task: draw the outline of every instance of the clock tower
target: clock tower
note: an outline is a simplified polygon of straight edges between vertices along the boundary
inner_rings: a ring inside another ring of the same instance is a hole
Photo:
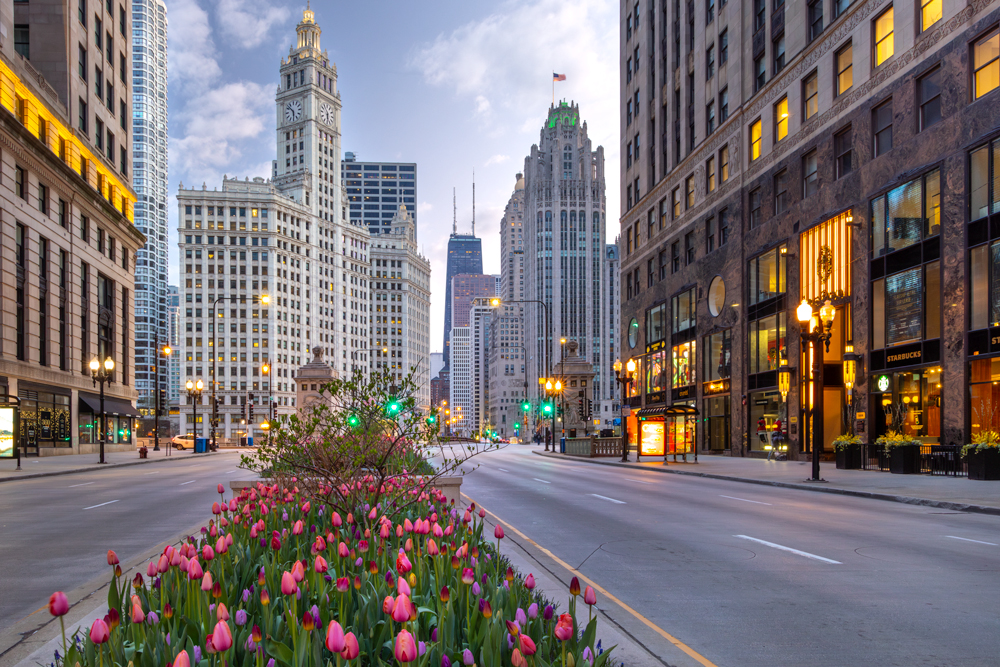
[[[309,208],[323,226],[341,223],[340,132],[341,101],[337,86],[337,70],[320,46],[321,29],[315,22],[314,13],[307,7],[297,28],[297,44],[290,48],[288,57],[281,61],[279,84],[276,96],[277,157],[274,170],[275,184],[279,190]]]

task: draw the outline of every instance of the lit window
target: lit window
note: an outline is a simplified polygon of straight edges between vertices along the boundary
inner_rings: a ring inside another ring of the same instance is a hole
[[[853,86],[852,63],[852,45],[849,43],[836,53],[836,68],[837,72],[836,87],[836,94],[839,95],[844,93]]]
[[[750,131],[750,161],[753,161],[759,158],[761,154],[761,121],[758,119],[751,124]]]
[[[937,23],[942,17],[942,0],[921,0],[921,30],[925,31],[930,27]]]
[[[788,104],[787,97],[783,97],[775,106],[775,131],[776,141],[780,141],[786,137],[788,133]]]
[[[886,60],[892,56],[894,52],[894,33],[893,29],[894,19],[893,7],[889,7],[886,11],[881,14],[875,21],[875,62],[876,66],[883,64]]]
[[[1000,82],[1000,36],[1000,31],[995,30],[976,42],[974,46],[974,98],[977,99],[996,88]]]

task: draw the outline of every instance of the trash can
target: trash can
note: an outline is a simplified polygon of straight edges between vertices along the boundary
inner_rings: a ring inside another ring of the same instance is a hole
[[[561,436],[560,441],[560,452],[564,454],[565,454],[566,450],[566,438]]]
[[[207,447],[208,439],[200,437],[195,439],[194,452],[197,453],[207,453]]]

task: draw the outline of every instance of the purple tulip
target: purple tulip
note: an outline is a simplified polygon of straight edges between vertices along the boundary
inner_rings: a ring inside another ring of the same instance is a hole
[[[266,545],[266,541],[264,537],[260,537],[260,543],[261,547],[265,547]]]
[[[478,596],[480,595],[481,591],[481,589],[478,582],[474,582],[472,587],[472,591],[473,595]]]
[[[582,659],[589,663],[593,662],[593,655],[589,646],[586,646],[582,654]]]
[[[462,654],[463,658],[463,664],[469,667],[475,664],[474,657],[470,649],[465,649]]]
[[[245,610],[241,609],[236,612],[235,617],[235,624],[238,626],[243,626],[247,621],[247,614]]]
[[[517,608],[515,615],[515,620],[519,627],[523,627],[527,622],[527,617],[523,609]],[[536,612],[537,614],[537,607]]]
[[[505,579],[503,582],[503,587],[508,590],[509,590],[509,582]]]
[[[441,667],[451,667],[451,662],[447,655],[442,655],[441,662]]]
[[[487,573],[484,572],[482,576],[482,583],[485,585],[487,583],[488,579],[488,577]]]
[[[538,607],[537,603],[532,603],[529,607],[527,613],[529,618],[533,619],[537,618],[538,612]]]
[[[477,565],[477,559],[474,555],[471,558],[471,566],[474,570],[475,569]]]
[[[513,637],[509,634],[506,635],[507,639],[508,649],[509,650],[513,649],[514,645]]]
[[[362,567],[363,565],[363,561],[362,557],[358,557],[355,563],[356,568],[357,567]]]
[[[431,638],[432,642],[436,642],[437,641],[438,633],[437,627],[435,627],[434,629],[433,627],[431,634]]]
[[[166,645],[170,645],[171,642],[170,637],[170,633],[167,633],[165,637],[165,641]]]
[[[200,646],[195,645],[193,649],[193,653],[194,659],[195,664],[200,663],[202,655]]]
[[[543,612],[543,618],[547,621],[552,620],[554,612],[552,605],[546,605]]]
[[[215,610],[216,605],[213,603],[209,605],[209,614],[213,614]]]
[[[156,625],[159,621],[158,616],[155,611],[150,611],[146,618],[146,622],[150,625]]]
[[[252,636],[248,636],[245,644],[247,652],[253,653],[256,649],[256,645],[253,640]]]
[[[282,516],[282,520],[284,521],[288,521],[289,517],[287,513],[288,512],[283,512]]]
[[[313,617],[315,626],[318,627],[321,625],[320,618],[320,612],[318,606],[313,605],[310,612]]]
[[[266,666],[267,667],[275,667],[275,661],[272,657],[268,662]]]
[[[422,656],[424,655],[426,651],[426,647],[425,642],[421,641],[419,642],[418,643],[418,653],[421,657]]]
[[[250,590],[245,588],[242,594],[242,602],[245,603],[247,602],[250,596]]]

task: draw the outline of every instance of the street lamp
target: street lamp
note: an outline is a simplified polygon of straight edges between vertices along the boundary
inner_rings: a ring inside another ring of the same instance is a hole
[[[803,423],[804,432],[810,433],[810,444],[812,448],[812,476],[808,481],[819,482],[823,481],[820,476],[820,449],[823,443],[823,360],[824,348],[828,353],[831,337],[832,325],[837,311],[830,300],[826,300],[819,310],[819,317],[815,319],[812,305],[804,298],[796,310],[797,318],[800,323],[800,334],[804,349],[807,343],[812,345],[812,373],[813,389],[810,410],[811,429],[806,429]]]
[[[632,376],[636,369],[636,364],[634,359],[629,359],[626,365],[626,373],[622,374],[622,362],[617,358],[613,366],[615,373],[615,378],[618,385],[622,387],[622,398],[621,402],[623,406],[627,397],[626,395],[632,380]],[[622,462],[628,462],[628,447],[629,449],[627,418],[621,417],[622,421]]]
[[[155,358],[155,380],[154,384],[156,394],[154,424],[154,447],[153,451],[160,451],[159,440],[159,418],[161,409],[159,380],[160,354],[167,358],[172,352],[171,346],[167,345],[160,347],[157,334],[155,338],[156,353]]]
[[[105,444],[107,433],[107,428],[104,404],[104,384],[113,382],[114,361],[109,355],[102,364],[96,357],[92,359],[89,365],[91,372],[94,386],[100,383],[100,422],[101,426],[100,449],[100,458],[99,463],[105,464]]]
[[[197,406],[200,401],[200,397],[203,390],[203,382],[200,378],[196,382],[189,379],[185,384],[188,396],[192,399],[193,411],[193,424],[192,428],[194,447],[196,452],[198,435],[197,416]]]
[[[274,418],[272,414],[272,383],[269,376],[270,366],[267,361],[264,361],[261,368],[262,376],[264,376],[267,381],[268,387],[268,422]]]

